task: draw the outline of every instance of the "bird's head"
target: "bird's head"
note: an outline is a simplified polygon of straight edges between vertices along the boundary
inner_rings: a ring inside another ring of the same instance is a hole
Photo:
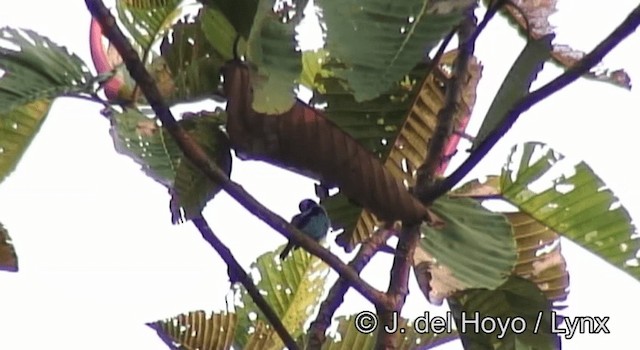
[[[304,212],[309,210],[314,207],[318,206],[318,205],[314,200],[308,199],[303,199],[299,204],[299,208],[300,212]]]

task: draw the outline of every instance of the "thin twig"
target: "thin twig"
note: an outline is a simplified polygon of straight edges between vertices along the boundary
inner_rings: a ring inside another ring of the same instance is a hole
[[[201,234],[203,238],[212,246],[229,267],[233,274],[235,279],[244,286],[248,293],[278,334],[288,349],[298,349],[298,345],[282,323],[280,318],[271,307],[260,293],[253,281],[235,258],[227,246],[222,243],[212,230],[205,219],[201,217],[197,217],[192,220],[194,224]]]
[[[521,114],[539,102],[573,82],[586,73],[597,64],[615,47],[628,36],[635,31],[640,24],[640,4],[627,17],[615,30],[583,58],[552,81],[521,98],[507,113],[504,121],[491,131],[487,137],[454,172],[437,186],[423,194],[426,199],[432,200],[444,194],[451,189],[463,179],[506,133],[517,120]]]
[[[226,175],[208,156],[204,151],[176,121],[166,102],[162,97],[152,77],[146,70],[139,58],[137,53],[122,32],[117,26],[114,18],[101,0],[84,0],[93,17],[97,19],[102,27],[104,33],[120,54],[131,76],[140,86],[147,100],[159,119],[187,158],[209,178],[219,184],[225,191],[245,208],[284,236],[325,262],[353,285],[355,289],[371,302],[376,305],[388,303],[388,299],[384,293],[375,289],[360,277],[357,272],[343,262],[338,257],[309,237],[285,220],[271,211],[259,202],[238,184],[230,180]]]
[[[320,349],[326,338],[325,334],[327,329],[331,324],[331,320],[335,312],[344,300],[344,296],[350,286],[348,281],[343,278],[339,278],[330,289],[327,296],[320,306],[317,317],[311,324],[308,331],[309,336],[307,342],[307,349]],[[359,274],[370,260],[380,249],[386,245],[386,241],[391,237],[394,231],[390,229],[382,229],[373,234],[367,241],[363,243],[353,260],[348,264]]]

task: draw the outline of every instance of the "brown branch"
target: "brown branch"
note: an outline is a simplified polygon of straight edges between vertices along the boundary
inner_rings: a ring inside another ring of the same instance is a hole
[[[331,324],[331,320],[337,308],[341,305],[344,300],[344,296],[350,286],[348,281],[343,278],[339,278],[329,291],[327,296],[320,306],[317,317],[311,324],[308,331],[309,336],[307,342],[307,349],[320,349],[326,338],[325,332]],[[372,235],[367,241],[362,244],[354,259],[349,264],[357,273],[361,272],[375,254],[386,245],[386,242],[395,231],[385,228]]]
[[[507,113],[503,122],[490,132],[486,138],[452,174],[443,181],[422,195],[427,200],[433,200],[446,193],[465,177],[507,132],[519,117],[523,113],[539,102],[573,82],[588,72],[597,64],[615,47],[633,32],[640,24],[640,4],[627,17],[616,29],[590,52],[579,61],[549,83],[521,98]]]
[[[246,272],[235,258],[227,246],[222,243],[209,226],[207,221],[202,217],[197,217],[192,220],[194,224],[201,234],[204,240],[208,242],[225,262],[228,266],[233,277],[231,278],[232,282],[238,282],[242,284],[258,307],[265,316],[288,349],[298,349],[298,345],[289,333],[283,324],[280,318],[271,307],[260,293],[260,292]]]
[[[454,63],[454,77],[448,82],[444,107],[438,112],[436,128],[429,143],[427,156],[423,164],[417,169],[416,178],[416,186],[412,191],[423,203],[429,204],[421,194],[425,192],[435,184],[434,175],[443,161],[443,155],[447,140],[453,131],[455,116],[458,109],[458,103],[463,84],[467,81],[469,60],[473,53],[479,31],[476,31],[476,19],[473,12],[475,4],[467,8],[465,18],[462,22],[458,31],[459,44],[457,57]],[[392,325],[395,317],[400,314],[409,291],[408,285],[411,268],[413,264],[413,256],[420,237],[420,224],[413,224],[404,226],[408,223],[403,223],[403,228],[400,234],[393,263],[390,274],[390,280],[387,295],[393,302],[393,307],[389,308],[382,305],[377,306],[377,312],[380,326],[377,336],[376,349],[397,349],[398,334],[390,333],[383,331],[383,327]]]
[[[455,118],[462,88],[467,79],[469,62],[474,50],[476,39],[497,10],[497,5],[488,10],[480,26],[476,28],[475,17],[473,13],[473,8],[469,10],[466,18],[461,25],[458,34],[459,41],[457,57],[454,63],[454,75],[447,85],[445,104],[438,113],[436,129],[429,143],[427,156],[423,164],[416,170],[416,186],[413,191],[421,201],[427,204],[435,199],[427,198],[423,195],[436,184],[434,174],[443,161],[444,151],[449,136],[453,133]],[[498,6],[503,2],[499,1]]]
[[[304,234],[288,222],[268,209],[247,192],[238,184],[230,180],[218,166],[211,160],[200,146],[182,129],[173,116],[166,102],[162,97],[152,77],[146,70],[137,53],[122,32],[117,26],[114,18],[101,0],[85,0],[86,5],[93,17],[97,19],[102,27],[104,33],[118,51],[132,77],[140,87],[152,108],[166,129],[173,138],[187,159],[191,161],[209,178],[219,184],[225,191],[245,208],[284,236],[325,262],[351,283],[358,292],[375,305],[387,305],[389,300],[383,292],[377,290],[361,278],[357,272],[343,262],[335,255],[311,238]]]

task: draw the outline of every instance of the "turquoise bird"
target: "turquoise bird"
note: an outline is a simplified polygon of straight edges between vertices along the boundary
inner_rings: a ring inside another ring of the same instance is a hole
[[[319,241],[325,237],[330,227],[330,219],[325,209],[313,200],[309,199],[304,199],[299,204],[300,213],[296,215],[292,218],[291,223],[293,225],[314,240]],[[300,248],[290,240],[279,256],[282,261],[287,257],[291,250]]]

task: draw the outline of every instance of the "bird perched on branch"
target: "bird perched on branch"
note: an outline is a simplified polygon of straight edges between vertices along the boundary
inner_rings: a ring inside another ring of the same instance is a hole
[[[304,199],[299,204],[300,213],[296,215],[292,218],[291,223],[293,225],[314,240],[318,241],[325,237],[330,226],[330,220],[325,209],[313,200],[309,199]],[[291,250],[300,248],[290,240],[279,256],[281,260],[285,259]]]

